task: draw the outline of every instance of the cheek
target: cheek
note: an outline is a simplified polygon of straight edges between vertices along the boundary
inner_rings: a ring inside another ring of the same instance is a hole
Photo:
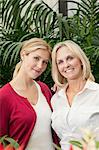
[[[71,62],[72,64],[73,65],[78,67],[81,68],[81,62],[79,60],[75,60]]]
[[[62,72],[63,68],[62,70],[63,67],[60,65],[57,67],[59,72]]]
[[[33,59],[32,57],[28,57],[26,61],[28,62],[26,62],[29,67],[30,65],[30,67],[35,65],[36,64],[38,63],[34,60]]]
[[[25,59],[23,63],[25,69],[29,70],[31,66],[32,67],[33,66],[33,62],[31,60],[27,59]]]
[[[44,71],[47,69],[47,65],[46,64],[43,68],[43,72]]]
[[[80,70],[82,70],[82,68],[81,63],[78,63],[77,65]]]
[[[75,63],[75,67],[77,71],[78,69],[78,72],[82,72],[83,68],[82,70],[82,66],[81,63]]]

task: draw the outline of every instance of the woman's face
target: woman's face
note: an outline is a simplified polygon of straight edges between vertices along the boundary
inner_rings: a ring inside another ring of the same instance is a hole
[[[24,71],[25,74],[29,77],[33,79],[35,79],[41,75],[45,70],[47,66],[49,59],[50,55],[48,51],[41,49],[34,51],[30,53],[27,55],[26,56],[25,52],[23,52],[22,63],[22,67]]]
[[[57,52],[56,57],[56,61],[58,69],[61,75],[67,79],[69,82],[69,80],[73,80],[77,79],[82,76],[82,64],[80,60],[81,59],[79,59],[75,56],[73,54],[67,47],[64,46],[60,48]]]

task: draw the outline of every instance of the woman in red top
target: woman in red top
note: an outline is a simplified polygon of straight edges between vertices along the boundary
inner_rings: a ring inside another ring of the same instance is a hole
[[[21,61],[17,64],[14,72],[12,81],[11,81],[5,85],[0,89],[0,136],[7,135],[16,140],[20,145],[22,144],[26,150],[54,150],[52,139],[50,124],[51,122],[51,118],[50,120],[51,114],[50,103],[51,93],[47,85],[41,82],[36,82],[35,79],[41,75],[45,70],[47,66],[49,60],[51,56],[51,49],[49,45],[43,40],[39,38],[32,38],[32,39],[25,41],[20,52]]]

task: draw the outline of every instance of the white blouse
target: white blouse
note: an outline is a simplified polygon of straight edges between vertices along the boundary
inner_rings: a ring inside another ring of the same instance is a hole
[[[54,94],[51,100],[52,108],[53,106],[52,121],[52,126],[53,128],[56,132],[60,139],[60,143],[62,150],[68,150],[70,145],[69,142],[69,141],[74,139],[76,140],[81,138],[82,136],[81,128],[85,129],[86,128],[93,130],[96,130],[96,133],[97,131],[99,136],[99,84],[96,83],[88,80],[83,90],[78,93],[75,97],[74,97],[71,108],[70,105],[69,106],[68,101],[65,93],[66,87],[62,89],[58,92]]]
[[[29,141],[27,146],[26,150],[54,150],[52,138],[51,131],[51,113],[52,113],[45,97],[42,93],[39,85],[35,82],[36,86],[37,86],[39,95],[38,97],[38,101],[36,105],[32,105],[36,112],[37,116],[37,118],[35,126],[33,130]]]

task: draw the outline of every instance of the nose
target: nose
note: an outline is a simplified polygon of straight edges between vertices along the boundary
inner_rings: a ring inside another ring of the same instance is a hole
[[[39,69],[43,68],[43,62],[41,61],[40,60],[37,64],[37,66]]]
[[[70,65],[68,61],[64,61],[64,67],[68,68]]]

